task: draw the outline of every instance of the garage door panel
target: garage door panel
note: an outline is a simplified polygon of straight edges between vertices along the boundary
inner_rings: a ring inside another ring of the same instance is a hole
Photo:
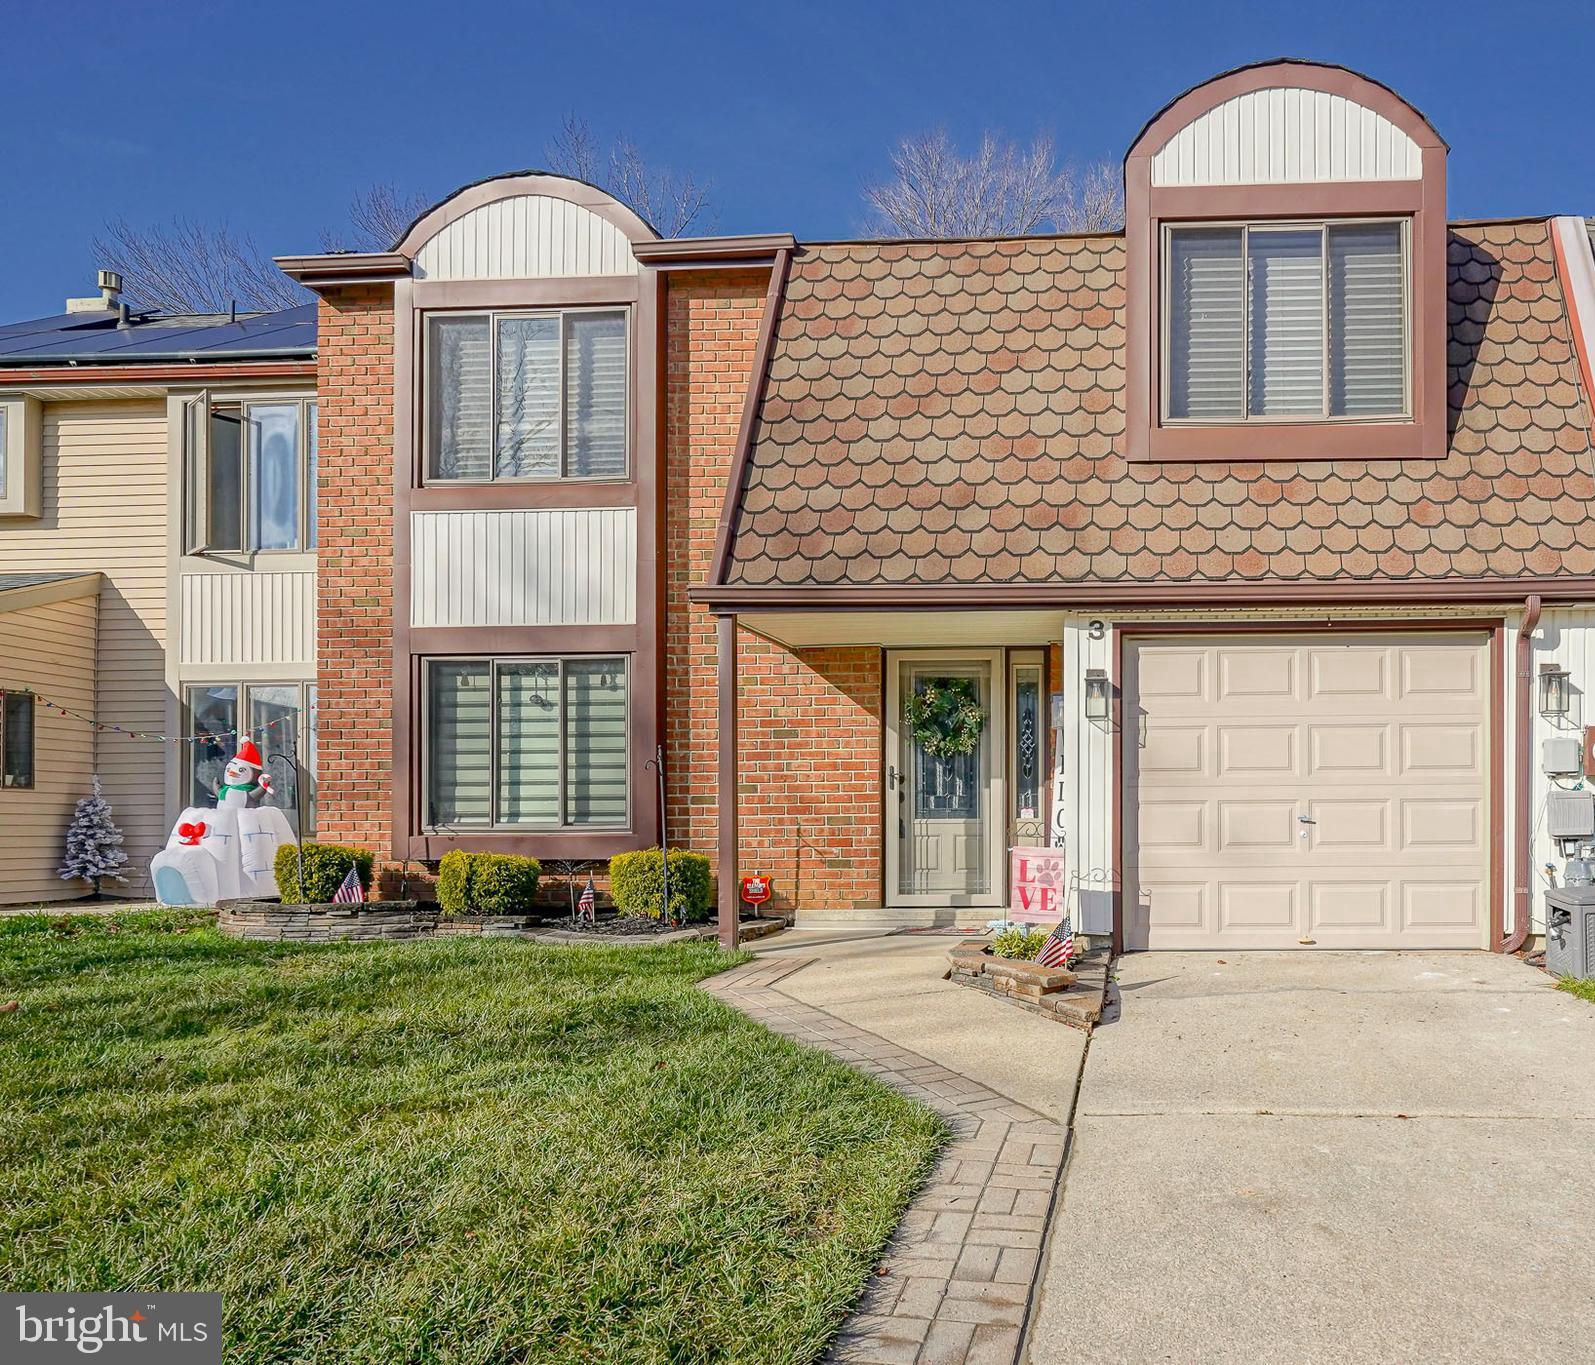
[[[1125,743],[1126,942],[1134,948],[1291,948],[1304,943],[1340,948],[1481,947],[1489,905],[1489,679],[1487,637],[1351,633],[1338,637],[1292,636],[1130,641],[1126,648],[1125,700],[1144,746]],[[1148,677],[1157,680],[1157,694],[1142,689]]]

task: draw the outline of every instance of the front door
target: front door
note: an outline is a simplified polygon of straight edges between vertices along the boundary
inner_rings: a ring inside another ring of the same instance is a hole
[[[886,808],[888,905],[897,906],[1001,906],[1007,897],[1003,839],[1005,812],[999,758],[1004,729],[1001,651],[955,650],[889,655]]]

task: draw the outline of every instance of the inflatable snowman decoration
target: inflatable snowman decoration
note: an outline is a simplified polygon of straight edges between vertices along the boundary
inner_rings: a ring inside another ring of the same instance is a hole
[[[151,869],[157,899],[162,905],[209,906],[227,898],[277,895],[273,869],[277,849],[295,836],[282,810],[263,803],[273,791],[255,744],[245,737],[224,770],[215,809],[192,807],[183,810],[165,848],[152,858]]]

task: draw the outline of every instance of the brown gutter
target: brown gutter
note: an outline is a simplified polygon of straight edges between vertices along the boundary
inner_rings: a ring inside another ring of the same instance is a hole
[[[0,368],[0,386],[58,384],[193,383],[216,378],[316,378],[317,368],[315,359],[261,362],[206,363],[202,361],[175,363],[56,366],[25,368]]]
[[[721,612],[764,610],[953,609],[1046,608],[1082,611],[1097,608],[1156,606],[1266,606],[1299,607],[1328,604],[1519,602],[1529,593],[1550,601],[1585,601],[1595,598],[1595,577],[1458,577],[1427,579],[1395,579],[1160,583],[1124,582],[882,585],[726,584],[719,581],[724,565],[724,546],[717,548],[715,570],[705,585],[689,590],[689,599]],[[748,452],[740,447],[735,471],[738,491]],[[729,502],[720,524],[725,537],[735,508]]]
[[[1530,755],[1533,689],[1531,671],[1532,634],[1539,622],[1542,608],[1542,597],[1531,594],[1526,598],[1516,643],[1516,669],[1515,808],[1517,843],[1514,873],[1513,930],[1497,947],[1497,951],[1507,954],[1517,953],[1527,939],[1530,926],[1530,890],[1533,852],[1530,835],[1531,806],[1530,783]]]
[[[667,268],[704,268],[720,265],[752,266],[771,264],[778,253],[795,251],[795,238],[787,233],[640,241],[632,244],[633,255],[643,264]]]
[[[777,252],[771,271],[756,347],[753,370],[747,390],[716,537],[716,543],[708,580],[714,593],[736,592],[722,587],[728,566],[734,525],[750,457],[753,428],[764,391],[781,302],[792,252],[785,247]],[[698,601],[695,591],[688,596]]]

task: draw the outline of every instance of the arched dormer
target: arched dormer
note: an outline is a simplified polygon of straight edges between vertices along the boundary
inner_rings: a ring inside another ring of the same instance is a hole
[[[1132,460],[1310,461],[1441,457],[1445,448],[1445,143],[1421,113],[1385,86],[1344,68],[1282,59],[1227,73],[1185,92],[1147,123],[1126,156],[1127,344],[1127,453]]]

